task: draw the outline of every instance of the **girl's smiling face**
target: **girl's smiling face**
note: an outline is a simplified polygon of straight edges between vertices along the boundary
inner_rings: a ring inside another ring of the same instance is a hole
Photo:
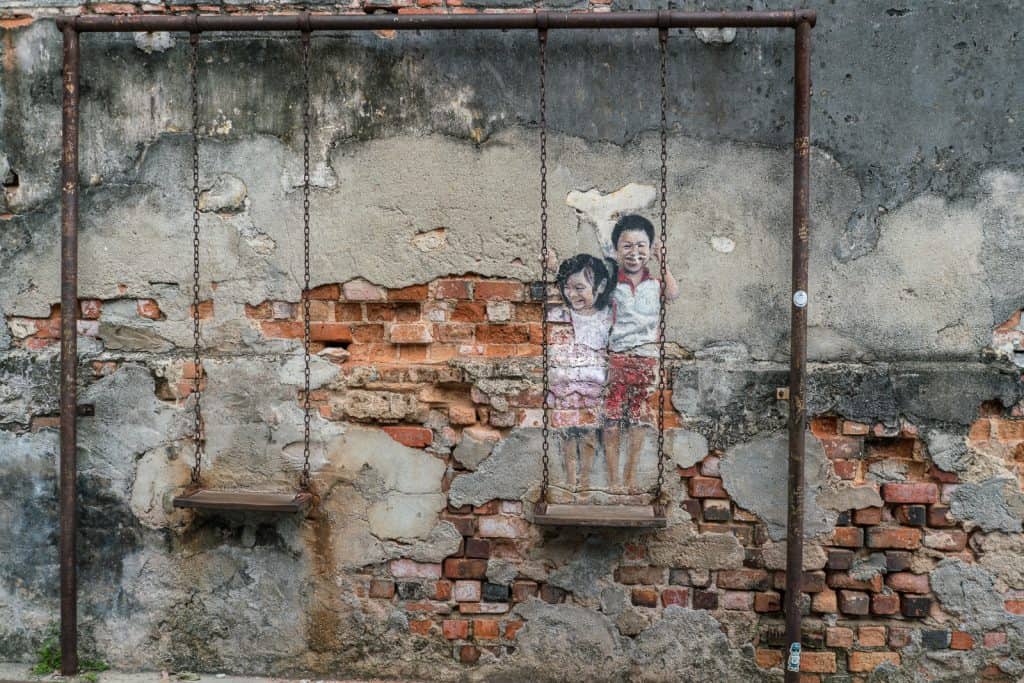
[[[595,292],[592,282],[587,278],[585,272],[581,271],[572,274],[566,279],[564,287],[564,293],[573,309],[578,312],[585,313],[593,312],[595,299],[601,292]]]

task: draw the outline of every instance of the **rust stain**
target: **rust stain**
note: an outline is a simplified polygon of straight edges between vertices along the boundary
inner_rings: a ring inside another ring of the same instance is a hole
[[[326,510],[322,510],[309,520],[312,533],[312,539],[307,534],[307,546],[312,555],[314,566],[312,579],[313,589],[309,597],[311,609],[307,612],[306,641],[309,648],[312,652],[322,653],[343,651],[345,646],[341,633],[340,605],[332,579],[336,572],[335,555],[330,517]]]
[[[0,17],[0,28],[8,30],[27,26],[33,23],[34,17],[26,15],[13,15],[15,16]]]
[[[13,37],[11,31],[4,31],[3,38],[3,48],[4,52],[3,63],[4,72],[11,73],[14,71],[16,64],[16,56],[13,41]]]

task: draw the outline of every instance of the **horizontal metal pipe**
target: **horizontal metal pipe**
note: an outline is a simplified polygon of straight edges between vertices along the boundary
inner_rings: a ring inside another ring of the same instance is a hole
[[[595,13],[541,12],[533,13],[411,14],[318,15],[314,14],[268,15],[97,15],[56,18],[58,29],[69,26],[80,32],[191,31],[300,31],[306,29],[314,31],[345,30],[470,30],[537,29],[545,25],[549,29],[625,29],[648,28],[756,28],[765,27],[794,28],[802,23],[814,26],[817,14],[812,10],[790,10],[786,11],[730,12],[686,12],[664,11]]]

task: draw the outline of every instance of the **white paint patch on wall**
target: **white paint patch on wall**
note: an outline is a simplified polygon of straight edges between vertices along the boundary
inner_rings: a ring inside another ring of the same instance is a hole
[[[711,247],[716,251],[725,254],[733,252],[736,246],[735,241],[725,236],[715,235],[710,240]]]

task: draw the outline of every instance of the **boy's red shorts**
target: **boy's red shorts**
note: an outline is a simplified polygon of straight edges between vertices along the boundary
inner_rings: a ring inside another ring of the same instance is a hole
[[[605,405],[605,420],[650,421],[652,416],[648,400],[652,393],[652,388],[656,380],[657,358],[615,353],[609,353],[608,389]]]

